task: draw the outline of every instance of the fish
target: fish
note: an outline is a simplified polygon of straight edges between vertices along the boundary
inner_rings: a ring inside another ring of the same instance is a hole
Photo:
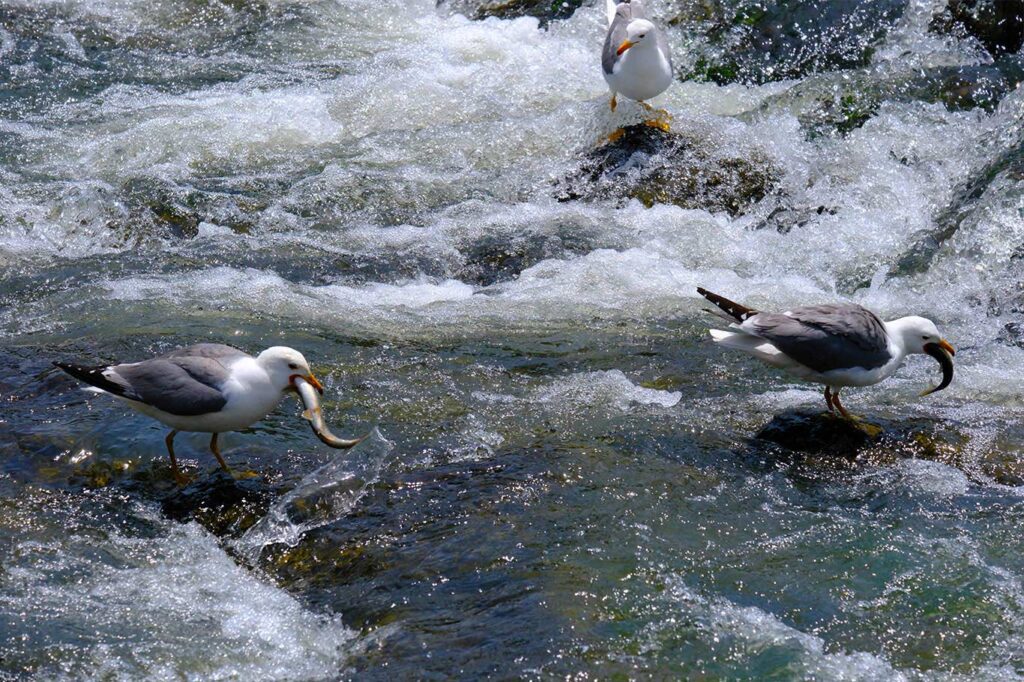
[[[921,397],[943,390],[952,382],[954,371],[954,367],[951,353],[945,348],[936,343],[925,344],[925,352],[937,360],[942,370],[943,376],[941,383],[926,390],[919,394]],[[947,348],[952,349],[947,343]]]
[[[305,408],[302,414],[303,418],[309,421],[314,434],[324,443],[330,447],[338,449],[349,449],[363,441],[366,436],[354,439],[344,439],[334,435],[327,426],[323,416],[316,388],[311,384],[298,376],[293,382]]]

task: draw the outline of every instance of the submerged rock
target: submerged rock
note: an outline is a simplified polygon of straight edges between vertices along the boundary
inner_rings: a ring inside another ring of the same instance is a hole
[[[925,68],[894,68],[890,65],[810,77],[780,93],[766,98],[759,108],[760,112],[772,113],[783,110],[796,116],[810,137],[837,133],[843,135],[859,128],[872,118],[885,102],[920,102],[941,103],[952,112],[977,108],[994,111],[1000,101],[1024,80],[1024,57],[1009,55],[991,64],[940,66]]]
[[[621,136],[586,153],[578,172],[559,181],[556,186],[556,195],[561,201],[617,198],[638,200],[648,207],[658,203],[666,203],[689,209],[703,209],[737,216],[775,190],[781,172],[772,166],[768,158],[755,153],[749,157],[724,152],[709,141],[676,132],[668,132],[646,125],[635,125],[624,128]]]
[[[949,0],[946,8],[932,22],[931,29],[936,32],[949,33],[963,37],[969,36],[978,40],[992,56],[1017,53],[1024,44],[1024,0]]]
[[[538,18],[542,26],[553,20],[569,18],[578,8],[584,4],[584,0],[438,0],[437,7],[447,7],[450,11],[463,14],[472,19],[478,20],[490,17],[511,18],[530,16]]]
[[[963,466],[961,454],[967,440],[965,436],[941,423],[920,419],[893,421],[873,418],[856,425],[845,419],[825,413],[793,410],[779,414],[756,435],[755,439],[781,446],[797,459],[812,459],[816,457],[842,458],[878,464],[888,464],[909,457],[937,461],[954,466]]]
[[[972,445],[970,437],[955,426],[941,421],[919,418],[900,420],[870,418],[859,426],[823,412],[793,410],[777,415],[755,437],[755,444],[767,445],[776,449],[775,456],[815,475],[829,471],[844,470],[863,465],[890,467],[908,459],[939,463],[962,471],[966,480],[979,484],[1024,485],[1024,464],[1015,446],[1003,447],[998,444],[985,443],[980,447]]]
[[[274,495],[264,479],[253,477],[234,477],[221,471],[201,476],[183,488],[176,488],[160,500],[163,511],[168,517],[178,521],[195,521],[217,536],[236,535],[246,530],[266,514]]]
[[[735,82],[763,83],[779,80],[800,78],[810,73],[863,66],[868,64],[874,48],[899,21],[906,6],[905,0],[760,0],[733,2],[722,0],[689,1],[669,23],[677,25],[698,25],[697,33],[703,33],[706,47],[685,77],[725,84]]]

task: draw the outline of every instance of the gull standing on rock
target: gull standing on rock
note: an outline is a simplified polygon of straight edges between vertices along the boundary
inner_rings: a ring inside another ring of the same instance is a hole
[[[725,315],[714,313],[731,321],[730,330],[709,330],[714,341],[724,346],[748,353],[773,366],[784,369],[804,380],[825,385],[824,396],[830,412],[837,411],[850,420],[855,418],[840,403],[839,392],[843,387],[874,385],[894,374],[908,354],[928,354],[939,362],[944,376],[940,384],[923,392],[922,396],[947,388],[953,378],[953,347],[941,337],[934,323],[922,317],[912,316],[886,322],[869,310],[856,304],[836,304],[798,307],[783,313],[758,312],[699,287],[698,293],[717,306]]]
[[[673,71],[669,47],[664,35],[646,16],[641,0],[634,0],[617,3],[613,0],[606,0],[609,26],[603,49],[602,66],[604,77],[612,92],[610,104],[612,111],[617,107],[617,93],[641,103],[664,92],[673,81]]]
[[[178,468],[173,446],[174,437],[180,431],[213,433],[209,447],[222,468],[230,471],[217,446],[218,435],[223,432],[241,430],[266,417],[289,391],[299,391],[304,381],[323,394],[323,387],[313,375],[305,358],[296,350],[285,347],[270,347],[255,357],[227,345],[205,343],[186,347],[158,357],[134,363],[85,367],[80,365],[56,362],[56,366],[99,391],[114,395],[132,408],[172,428],[165,441],[175,478],[180,483],[186,481]],[[350,447],[360,441],[356,440],[341,446]]]

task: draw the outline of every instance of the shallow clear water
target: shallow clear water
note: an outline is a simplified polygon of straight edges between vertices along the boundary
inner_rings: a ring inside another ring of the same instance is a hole
[[[295,679],[512,676],[785,679],[1013,679],[1024,673],[1024,498],[1012,484],[1021,481],[1023,180],[1013,164],[1024,136],[1024,92],[1010,93],[992,113],[891,98],[861,127],[841,136],[811,130],[815,103],[849,85],[850,72],[755,87],[678,83],[658,102],[674,113],[674,128],[706,141],[709,153],[759,159],[779,170],[777,191],[740,217],[634,202],[558,202],[553,187],[602,136],[639,115],[627,103],[612,117],[597,64],[603,13],[591,7],[541,32],[534,19],[470,21],[416,1],[6,0],[0,17],[0,431],[0,676],[135,679]],[[846,299],[862,302],[888,318],[914,313],[932,317],[958,349],[955,384],[925,400],[916,397],[938,370],[919,357],[881,386],[848,392],[847,405],[899,432],[850,463],[841,458],[795,456],[756,434],[789,413],[813,414],[824,408],[818,391],[709,346],[697,284],[757,307]],[[129,360],[202,339],[254,350],[282,343],[301,349],[328,386],[327,418],[339,434],[380,432],[353,453],[337,455],[318,444],[291,402],[249,432],[224,436],[224,457],[245,476],[236,484],[217,474],[203,436],[180,436],[178,452],[198,481],[183,493],[173,491],[160,426],[80,387],[50,367],[52,359]],[[924,32],[935,3],[921,1],[855,78],[882,91],[926,65],[978,63],[977,47]],[[792,230],[758,229],[782,205]],[[672,42],[685,64],[691,38],[679,27]],[[963,215],[957,230],[935,242],[951,214]]]

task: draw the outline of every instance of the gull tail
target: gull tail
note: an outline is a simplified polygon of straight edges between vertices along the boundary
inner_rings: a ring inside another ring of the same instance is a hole
[[[729,317],[726,319],[734,320],[741,323],[760,312],[759,311],[739,304],[702,288],[698,287],[697,292],[716,306]]]
[[[769,341],[740,331],[730,331],[711,329],[709,333],[715,342],[725,347],[747,353],[771,365],[784,368],[793,365],[792,361]]]
[[[104,373],[108,369],[107,365],[88,367],[59,362],[53,362],[54,365],[75,378],[88,384],[94,388],[118,396],[125,396],[125,387],[109,379]]]

